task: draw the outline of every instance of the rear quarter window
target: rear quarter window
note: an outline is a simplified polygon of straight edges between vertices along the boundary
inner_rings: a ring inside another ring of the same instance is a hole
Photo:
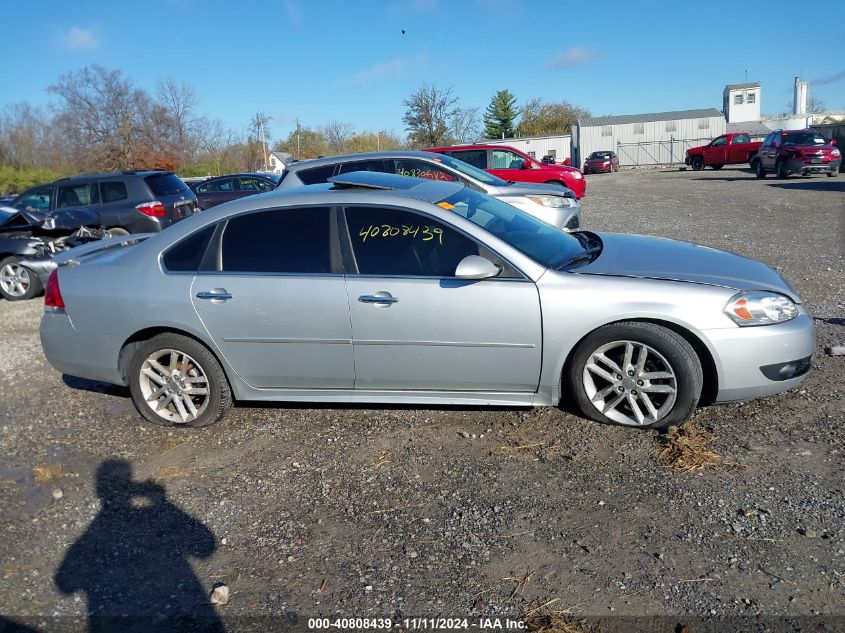
[[[204,255],[214,231],[214,225],[210,225],[184,238],[168,249],[162,256],[162,262],[168,272],[194,272],[198,271]]]
[[[328,165],[316,167],[309,169],[303,169],[296,172],[296,176],[306,185],[326,183],[330,177],[334,174],[335,165]]]
[[[179,177],[174,174],[155,174],[143,178],[155,196],[175,195],[189,190],[187,186]]]

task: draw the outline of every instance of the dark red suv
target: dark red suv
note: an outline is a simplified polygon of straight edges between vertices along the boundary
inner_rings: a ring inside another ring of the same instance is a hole
[[[578,168],[562,165],[544,164],[509,146],[501,145],[459,145],[425,150],[432,152],[444,154],[463,161],[508,181],[536,183],[559,184],[572,190],[578,200],[585,195],[586,183],[582,173]]]
[[[803,130],[777,130],[767,136],[752,163],[757,178],[764,178],[768,172],[775,172],[778,178],[785,178],[794,173],[799,173],[804,176],[814,173],[826,173],[830,178],[838,175],[842,160],[840,150],[835,147],[835,140],[828,141],[818,131],[811,129]]]

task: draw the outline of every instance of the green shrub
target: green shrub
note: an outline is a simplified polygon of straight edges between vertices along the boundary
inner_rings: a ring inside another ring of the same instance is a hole
[[[8,166],[0,166],[0,193],[7,195],[15,194],[33,186],[50,182],[61,177],[61,174],[46,169],[34,168],[20,169]]]

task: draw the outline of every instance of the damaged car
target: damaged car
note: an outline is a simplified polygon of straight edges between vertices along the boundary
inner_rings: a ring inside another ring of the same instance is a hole
[[[84,207],[44,212],[24,211],[0,205],[0,295],[9,301],[28,300],[41,293],[51,271],[57,267],[53,258],[55,254],[85,243],[112,237],[108,232],[99,227],[100,221],[98,213]]]

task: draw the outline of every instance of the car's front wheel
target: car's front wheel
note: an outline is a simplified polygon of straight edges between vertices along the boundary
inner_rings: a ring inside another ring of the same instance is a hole
[[[601,327],[590,334],[580,343],[568,365],[568,383],[570,391],[583,414],[596,421],[645,428],[663,428],[683,422],[693,414],[701,394],[703,381],[701,364],[694,350],[686,340],[675,332],[653,323],[633,322],[622,322]]]
[[[754,163],[755,174],[758,179],[766,178],[766,170],[763,165],[761,160],[757,159]]]
[[[776,165],[776,172],[777,178],[782,179],[786,179],[789,175],[789,171],[785,160],[779,160]]]
[[[18,301],[32,299],[42,291],[42,284],[36,273],[22,265],[19,257],[11,256],[0,261],[0,295],[10,301]]]
[[[694,171],[699,171],[704,169],[704,160],[702,156],[694,156],[691,160],[691,166]]]
[[[223,370],[214,355],[204,346],[195,340],[175,333],[164,333],[156,336],[135,346],[129,364],[128,375],[133,402],[142,416],[151,422],[166,426],[181,426],[198,427],[210,425],[222,418],[232,407],[231,390]]]

